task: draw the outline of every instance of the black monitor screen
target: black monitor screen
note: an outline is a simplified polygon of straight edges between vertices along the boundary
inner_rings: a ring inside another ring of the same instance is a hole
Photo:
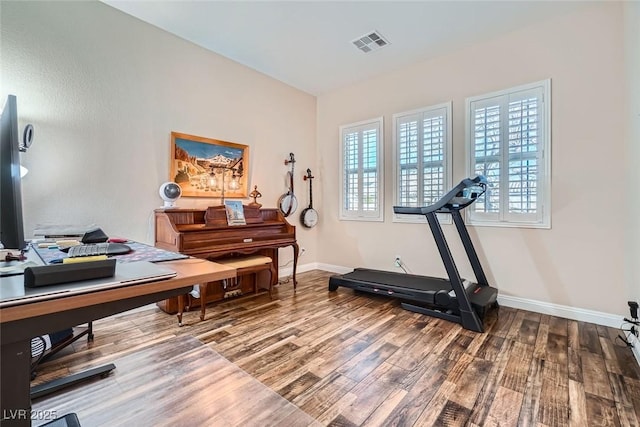
[[[9,95],[2,112],[1,121],[0,147],[0,241],[6,249],[21,249],[25,247],[22,207],[20,163],[20,141],[18,133],[17,101],[15,95]]]

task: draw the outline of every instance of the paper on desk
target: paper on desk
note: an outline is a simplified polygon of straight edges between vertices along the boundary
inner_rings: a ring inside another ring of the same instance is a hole
[[[35,262],[31,261],[17,262],[13,261],[10,266],[0,266],[0,276],[7,275],[20,274],[24,273],[24,270],[28,267],[34,267],[39,265]]]

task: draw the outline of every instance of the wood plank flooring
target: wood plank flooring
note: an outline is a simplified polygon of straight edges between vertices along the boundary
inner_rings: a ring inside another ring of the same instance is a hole
[[[616,339],[618,330],[504,307],[486,318],[486,333],[480,334],[461,329],[460,325],[402,310],[396,300],[358,294],[349,289],[327,292],[329,272],[315,271],[299,275],[298,291],[294,294],[290,283],[275,287],[272,301],[267,294],[245,297],[207,307],[207,319],[201,323],[198,311],[189,312],[184,315],[185,326],[178,328],[176,317],[154,308],[125,313],[94,322],[95,342],[78,341],[72,351],[41,366],[34,384],[142,351],[176,336],[193,336],[311,416],[321,426],[640,426],[640,369],[629,349]],[[193,403],[186,394],[180,405],[171,399],[160,405],[167,419],[179,420],[179,414]],[[190,426],[246,425],[222,418],[208,418]],[[252,401],[252,396],[236,396],[240,400],[269,414],[269,405]],[[184,358],[193,371],[184,377],[183,386],[192,378],[199,378],[198,364]],[[88,403],[81,397],[64,403],[68,409]],[[34,407],[68,395],[64,393],[35,402]],[[208,386],[215,395],[218,380],[212,375]],[[155,359],[152,365],[162,369],[163,362]],[[117,366],[116,372],[136,366]],[[260,425],[288,425],[266,421]],[[99,425],[122,425],[115,421]]]
[[[34,411],[44,414],[64,414],[75,412],[83,426],[130,425],[168,426],[235,425],[251,426],[280,425],[305,427],[320,425],[314,419],[235,365],[195,338],[185,335],[164,339],[112,361],[118,368],[106,378],[88,383],[35,403]],[[170,413],[164,408],[174,408]]]

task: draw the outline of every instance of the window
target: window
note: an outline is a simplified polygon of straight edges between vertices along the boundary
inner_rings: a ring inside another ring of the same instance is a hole
[[[358,220],[383,221],[383,135],[383,117],[340,127],[341,142],[341,180],[342,184],[341,193],[341,209],[340,220]]]
[[[395,204],[399,206],[417,207],[430,205],[436,202],[449,190],[451,182],[451,102],[403,113],[393,115],[394,125]],[[394,215],[394,221],[425,222],[425,217],[412,215]]]
[[[489,183],[488,191],[475,203],[469,207],[469,224],[481,225],[519,226],[541,228],[550,228],[550,156],[551,152],[550,117],[550,79],[532,84],[467,99],[467,124],[468,165],[472,173],[484,175]]]

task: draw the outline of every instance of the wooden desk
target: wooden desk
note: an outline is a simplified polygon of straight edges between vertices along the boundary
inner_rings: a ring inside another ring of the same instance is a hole
[[[189,292],[194,284],[235,277],[236,272],[233,268],[199,259],[190,258],[183,260],[164,262],[163,265],[175,270],[178,274],[173,278],[159,281],[103,290],[8,307],[0,309],[0,421],[1,425],[22,426],[31,426],[30,377],[31,349],[30,342],[32,337],[71,327]]]

